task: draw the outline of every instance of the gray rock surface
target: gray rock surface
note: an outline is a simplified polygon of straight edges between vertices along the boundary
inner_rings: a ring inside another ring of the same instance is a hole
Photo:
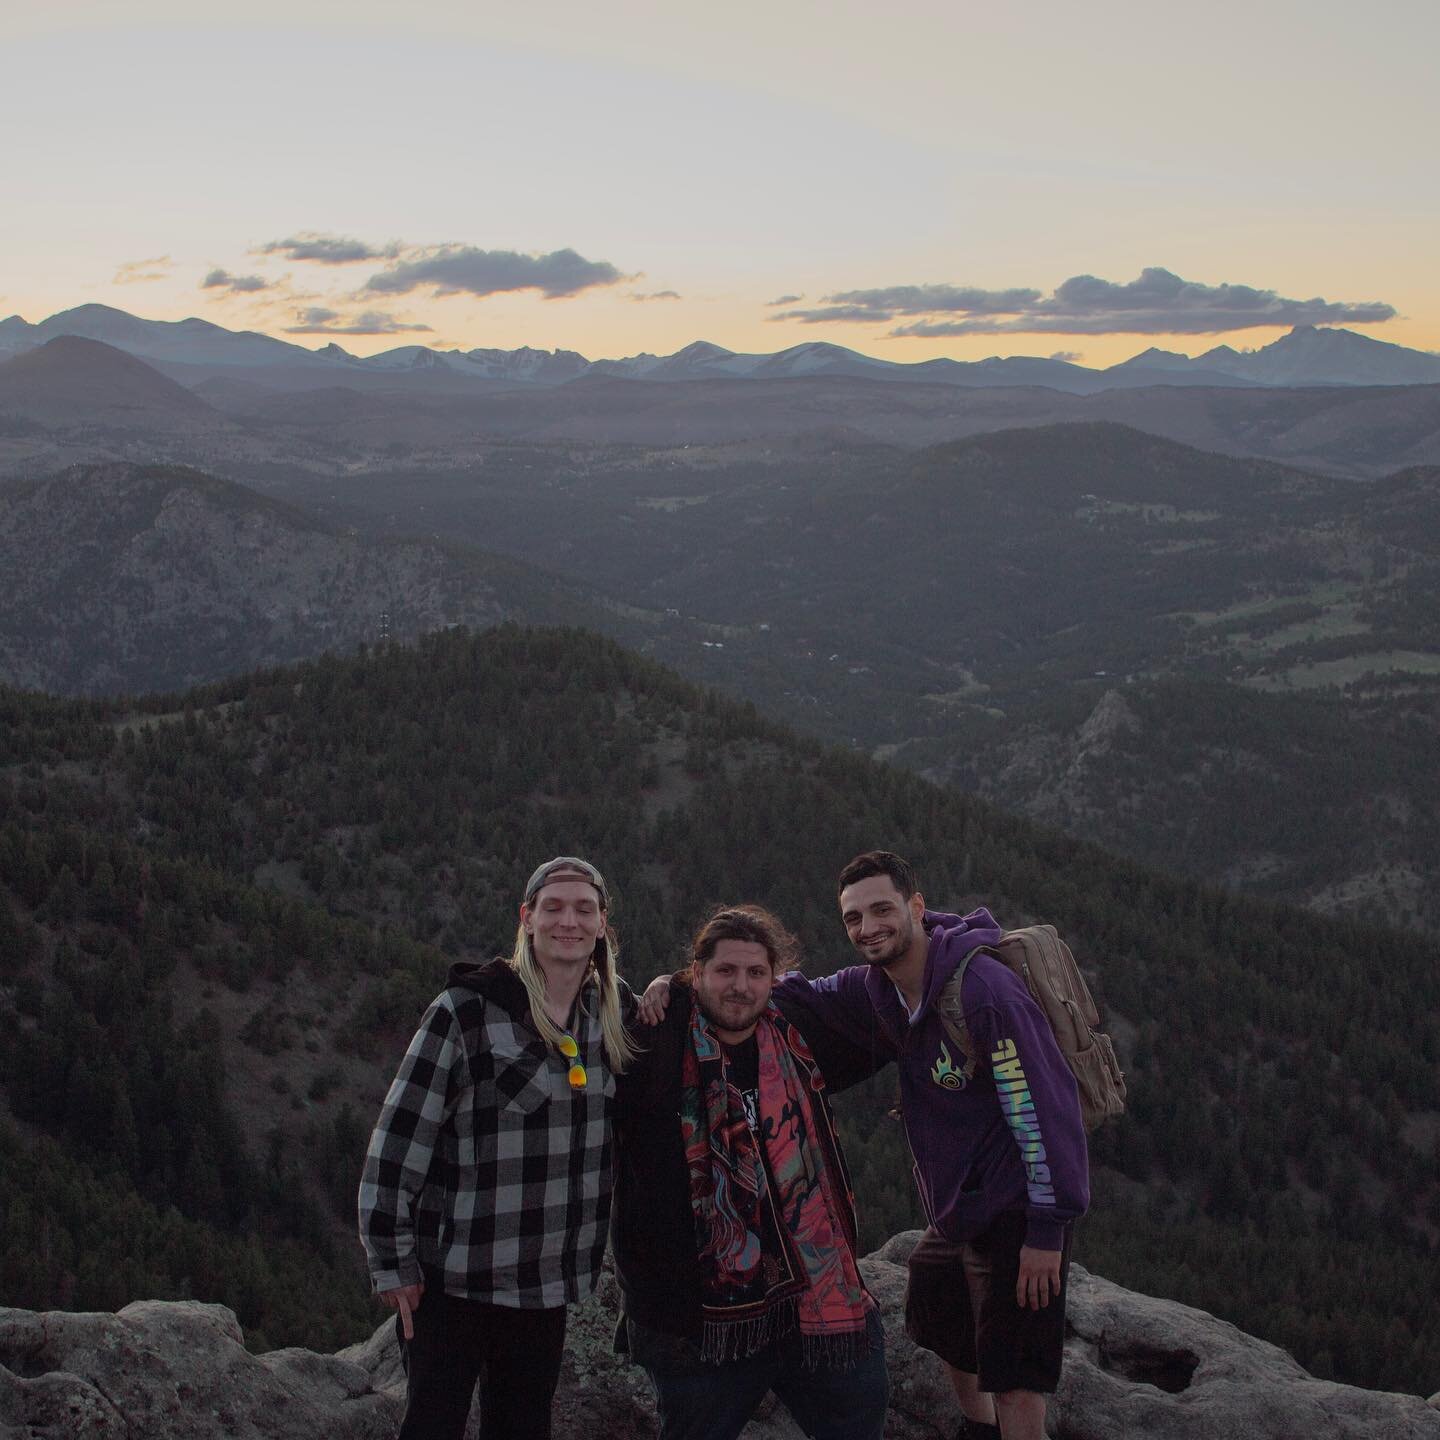
[[[337,1440],[391,1440],[403,1407],[396,1396],[375,1390],[370,1374],[349,1360],[298,1350],[277,1351],[257,1358],[247,1352],[234,1314],[222,1306],[195,1302],[140,1301],[115,1314],[0,1310],[0,1440],[267,1440],[329,1436]]]
[[[1366,1390],[1317,1379],[1301,1368],[1286,1352],[1204,1312],[1170,1301],[1137,1295],[1074,1266],[1067,1317],[1073,1333],[1067,1341],[1065,1372],[1052,1411],[1052,1434],[1059,1440],[1109,1440],[1129,1436],[1184,1440],[1423,1440],[1440,1436],[1440,1413],[1417,1396]]]
[[[117,1314],[35,1313],[0,1309],[0,1440],[313,1440],[391,1440],[403,1407],[403,1377],[392,1322],[382,1323],[369,1339],[330,1357],[295,1348],[252,1357],[231,1311],[197,1302],[136,1302]],[[1124,1290],[1075,1266],[1072,1272],[1066,1368],[1048,1416],[1052,1440],[1394,1440],[1440,1440],[1440,1399],[1367,1391],[1314,1379],[1281,1350],[1201,1311]],[[613,1354],[616,1289],[608,1272],[596,1296],[571,1310],[566,1356],[555,1406],[555,1433],[603,1440],[654,1437],[653,1405],[645,1376]],[[862,1271],[884,1314],[892,1398],[886,1440],[939,1440],[954,1433],[957,1411],[939,1361],[911,1344],[903,1329],[904,1262],[919,1235],[909,1231],[862,1261]],[[752,1420],[743,1440],[800,1440],[800,1432],[780,1405],[771,1402]]]

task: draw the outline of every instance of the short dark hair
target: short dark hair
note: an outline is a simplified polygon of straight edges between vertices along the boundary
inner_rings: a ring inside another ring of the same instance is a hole
[[[760,905],[745,904],[718,907],[706,918],[693,937],[691,949],[692,961],[697,970],[712,958],[719,943],[727,939],[759,944],[766,950],[773,974],[777,976],[795,968],[800,961],[800,943],[777,917]]]
[[[908,901],[920,887],[912,867],[903,859],[892,852],[881,850],[860,853],[846,864],[839,873],[837,884],[837,894],[858,881],[880,875],[889,877],[902,898]]]

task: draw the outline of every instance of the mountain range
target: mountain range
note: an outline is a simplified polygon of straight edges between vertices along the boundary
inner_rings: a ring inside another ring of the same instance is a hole
[[[1102,371],[1050,357],[994,357],[974,363],[940,359],[909,363],[882,360],[827,342],[806,342],[768,355],[738,353],[701,340],[673,354],[590,360],[575,351],[483,348],[444,351],[410,344],[361,359],[333,342],[316,351],[252,331],[236,332],[197,317],[174,322],[146,320],[111,307],[89,303],[31,324],[16,314],[0,322],[0,357],[25,353],[58,336],[78,336],[111,344],[193,384],[206,373],[248,374],[288,388],[378,382],[439,390],[470,386],[553,386],[592,376],[669,382],[718,379],[761,381],[803,378],[853,378],[972,387],[1040,386],[1076,394],[1159,385],[1262,387],[1440,384],[1440,357],[1339,329],[1298,326],[1276,342],[1251,352],[1220,345],[1195,358],[1152,348]]]
[[[245,481],[282,471],[344,478],[367,473],[464,472],[516,446],[623,447],[634,465],[660,468],[752,461],[780,469],[794,461],[879,446],[916,448],[986,432],[1080,421],[1113,421],[1221,454],[1264,457],[1340,476],[1379,477],[1408,466],[1440,464],[1440,385],[1272,387],[1253,385],[1158,384],[1074,394],[1041,385],[992,386],[819,374],[761,381],[739,378],[637,379],[591,372],[563,385],[462,378],[429,367],[390,370],[272,365],[229,368],[146,360],[104,340],[58,335],[0,362],[0,475],[37,476],[76,463],[115,459],[187,463]]]

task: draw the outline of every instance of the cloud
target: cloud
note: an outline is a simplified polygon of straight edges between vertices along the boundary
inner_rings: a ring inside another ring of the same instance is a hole
[[[681,295],[672,289],[646,293],[631,292],[628,297],[633,301],[640,302],[673,300],[677,301],[682,299]]]
[[[382,247],[375,247],[357,239],[306,229],[285,239],[272,241],[255,248],[252,253],[265,255],[280,254],[293,261],[310,261],[328,265],[340,265],[379,259],[395,259],[402,251],[398,241]]]
[[[170,255],[127,262],[120,264],[111,282],[118,285],[157,281],[167,278],[168,272],[174,268],[175,263]]]
[[[467,294],[479,296],[534,289],[549,299],[568,297],[594,287],[606,286],[635,277],[625,275],[607,261],[590,261],[568,248],[541,255],[529,255],[511,251],[488,251],[471,246],[443,245],[416,252],[414,258],[402,259],[372,276],[362,290],[382,294],[406,294],[421,287],[432,287],[436,296]]]
[[[231,294],[240,293],[252,293],[272,288],[272,283],[257,275],[237,276],[221,268],[213,268],[202,281],[200,289],[222,289]]]
[[[295,334],[380,335],[407,333],[433,333],[432,327],[425,324],[403,322],[384,312],[370,310],[351,317],[345,317],[340,312],[324,307],[309,307],[296,312],[296,324],[285,327],[284,333]]]
[[[799,303],[804,298],[803,294],[787,294],[767,302],[767,308],[795,304]]]
[[[300,324],[310,326],[321,326],[326,325],[341,318],[340,312],[325,307],[311,307],[296,312],[296,319]]]
[[[1055,361],[1073,364],[1079,364],[1083,359],[1083,352],[1071,350],[1056,350],[1048,358]]]
[[[939,284],[849,291],[823,296],[818,308],[787,311],[769,318],[810,324],[839,322],[886,323],[904,317],[918,317],[889,331],[891,337],[948,337],[983,334],[1212,334],[1250,328],[1343,323],[1380,323],[1396,316],[1394,307],[1379,301],[1357,303],[1285,298],[1273,290],[1230,284],[1209,285],[1184,279],[1161,267],[1150,267],[1124,285],[1087,275],[1071,277],[1048,296],[1037,290],[1020,288],[998,291]]]
[[[893,319],[893,313],[865,305],[844,305],[836,304],[823,309],[798,311],[794,310],[768,316],[766,320],[776,323],[792,320],[797,320],[808,324],[834,322],[850,322],[867,323]],[[823,297],[826,301],[837,297]]]
[[[1032,289],[988,290],[944,284],[926,284],[840,292],[821,297],[821,308],[786,312],[769,318],[773,320],[797,319],[805,323],[823,323],[838,319],[854,322],[887,322],[900,315],[951,314],[1010,315],[1042,300],[1041,292]]]

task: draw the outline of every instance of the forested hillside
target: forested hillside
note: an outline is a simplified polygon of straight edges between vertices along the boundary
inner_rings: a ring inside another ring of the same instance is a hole
[[[578,574],[623,604],[596,622],[610,634],[813,733],[859,746],[1165,868],[1264,895],[1363,915],[1378,905],[1389,918],[1440,935],[1440,855],[1426,821],[1440,803],[1430,758],[1439,742],[1440,476],[1422,468],[1363,484],[1190,449],[1115,425],[1068,425],[979,436],[908,455],[880,445],[740,454],[699,446],[661,451],[513,445],[466,472],[357,475],[341,486],[255,475],[255,481],[357,526],[396,533],[424,524],[510,554],[571,583]],[[1114,690],[1133,699],[1137,725],[1111,732],[1100,756],[1086,728],[1094,709]]]
[[[849,962],[833,899],[833,875],[854,851],[881,843],[912,857],[936,905],[989,904],[1008,925],[1043,916],[1066,932],[1105,1006],[1131,1078],[1132,1113],[1096,1137],[1096,1207],[1078,1242],[1083,1263],[1125,1284],[1204,1306],[1285,1345],[1318,1374],[1429,1393],[1440,1373],[1440,967],[1437,947],[1411,935],[1323,919],[1175,881],[901,772],[796,736],[590,634],[501,628],[246,676],[177,698],[81,703],[0,691],[0,1007],[5,1123],[0,1132],[0,1286],[19,1305],[110,1306],[142,1293],[224,1299],[261,1344],[339,1344],[373,1321],[348,1228],[359,1152],[400,1049],[451,958],[508,950],[522,881],[538,859],[564,850],[590,855],[613,881],[625,972],[635,984],[672,965],[707,902],[746,897],[774,905],[802,934],[813,973]],[[841,1102],[868,1243],[917,1219],[889,1079]]]
[[[292,463],[239,467],[253,489],[173,467],[108,464],[0,487],[0,570],[15,579],[0,619],[0,677],[15,685],[73,694],[169,689],[458,623],[561,623],[595,628],[804,730],[861,749],[1173,872],[1329,912],[1372,914],[1440,936],[1440,780],[1432,760],[1440,741],[1440,471],[1420,469],[1365,483],[1208,454],[1108,423],[994,433],[913,453],[881,445],[600,447],[490,443],[465,466],[416,459],[339,476]]]
[[[75,468],[37,480],[0,481],[0,575],[5,576],[6,602],[0,613],[0,675],[10,685],[59,694],[131,693],[176,688],[389,639],[406,640],[456,622],[479,628],[510,617],[531,623],[610,624],[625,638],[621,619],[580,588],[511,559],[446,544],[438,534],[406,541],[374,541],[229,481],[176,465],[113,463]]]

